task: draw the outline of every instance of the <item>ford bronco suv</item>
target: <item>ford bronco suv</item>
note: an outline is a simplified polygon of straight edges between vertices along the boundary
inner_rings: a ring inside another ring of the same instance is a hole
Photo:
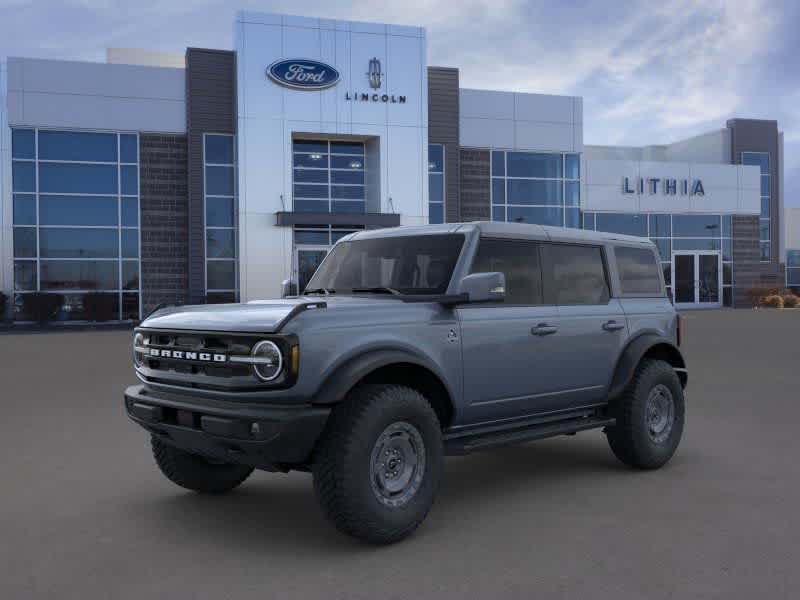
[[[659,468],[673,456],[683,431],[687,373],[680,349],[680,321],[667,295],[655,245],[643,238],[513,223],[468,223],[396,228],[353,233],[338,241],[299,296],[237,304],[172,307],[156,310],[134,331],[133,358],[140,383],[124,391],[127,414],[150,433],[155,461],[165,476],[181,487],[215,494],[236,488],[256,469],[274,472],[311,471],[321,509],[340,531],[376,543],[394,542],[412,533],[430,510],[443,472],[442,457],[602,427],[614,454],[625,464],[641,469]]]

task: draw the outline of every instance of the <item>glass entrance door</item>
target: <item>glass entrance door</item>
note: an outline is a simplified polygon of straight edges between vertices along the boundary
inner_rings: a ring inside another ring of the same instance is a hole
[[[675,305],[680,308],[709,308],[721,306],[721,257],[719,252],[700,252],[689,252],[673,253],[672,284]]]

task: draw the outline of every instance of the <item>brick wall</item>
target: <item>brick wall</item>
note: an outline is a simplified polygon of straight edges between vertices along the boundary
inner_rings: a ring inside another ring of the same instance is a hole
[[[458,222],[461,218],[459,185],[460,181],[459,140],[459,72],[457,68],[428,67],[428,104],[429,144],[444,144],[445,158],[445,222]]]
[[[149,134],[140,134],[140,184],[142,300],[143,317],[154,308],[161,303],[178,304],[187,302],[188,278],[188,240],[187,141],[185,135]]]
[[[462,149],[460,153],[460,167],[461,183],[460,187],[461,211],[461,221],[491,220],[490,191],[490,154],[489,150]]]

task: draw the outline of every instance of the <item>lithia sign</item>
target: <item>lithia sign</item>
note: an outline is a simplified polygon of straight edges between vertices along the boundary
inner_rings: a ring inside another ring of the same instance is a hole
[[[666,195],[680,195],[703,196],[705,194],[703,185],[701,179],[689,180],[690,179],[658,178],[653,177],[645,178],[635,178],[623,177],[622,184],[622,192],[625,194],[634,194],[641,195],[645,194],[645,190],[651,195],[660,192]]]
[[[267,69],[267,76],[274,82],[285,87],[298,90],[322,90],[335,86],[340,80],[340,74],[338,70],[327,64],[319,61],[308,59],[282,59],[271,64]],[[346,91],[344,97],[345,101],[406,104],[406,96],[382,93],[376,92],[382,87],[384,75],[381,69],[381,64],[379,58],[375,57],[369,61],[368,70],[365,74],[373,92]]]

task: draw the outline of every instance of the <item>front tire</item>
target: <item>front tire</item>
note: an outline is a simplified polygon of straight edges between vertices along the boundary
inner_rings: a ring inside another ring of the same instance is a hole
[[[151,440],[153,455],[160,470],[170,481],[184,488],[203,493],[222,493],[232,490],[246,480],[254,469],[244,465],[211,463],[202,457],[165,444],[156,437],[152,435]]]
[[[426,399],[416,390],[400,385],[362,385],[350,392],[343,402],[335,407],[315,451],[313,463],[314,489],[323,512],[339,531],[371,543],[386,544],[398,541],[411,534],[425,518],[433,503],[441,476],[443,454],[441,430],[437,416]]]
[[[671,365],[664,361],[646,359],[641,362],[625,391],[610,403],[610,416],[616,417],[616,424],[606,430],[607,439],[613,452],[619,460],[630,466],[642,469],[656,469],[667,463],[675,452],[681,439],[684,425],[685,409],[683,390],[677,375]]]

